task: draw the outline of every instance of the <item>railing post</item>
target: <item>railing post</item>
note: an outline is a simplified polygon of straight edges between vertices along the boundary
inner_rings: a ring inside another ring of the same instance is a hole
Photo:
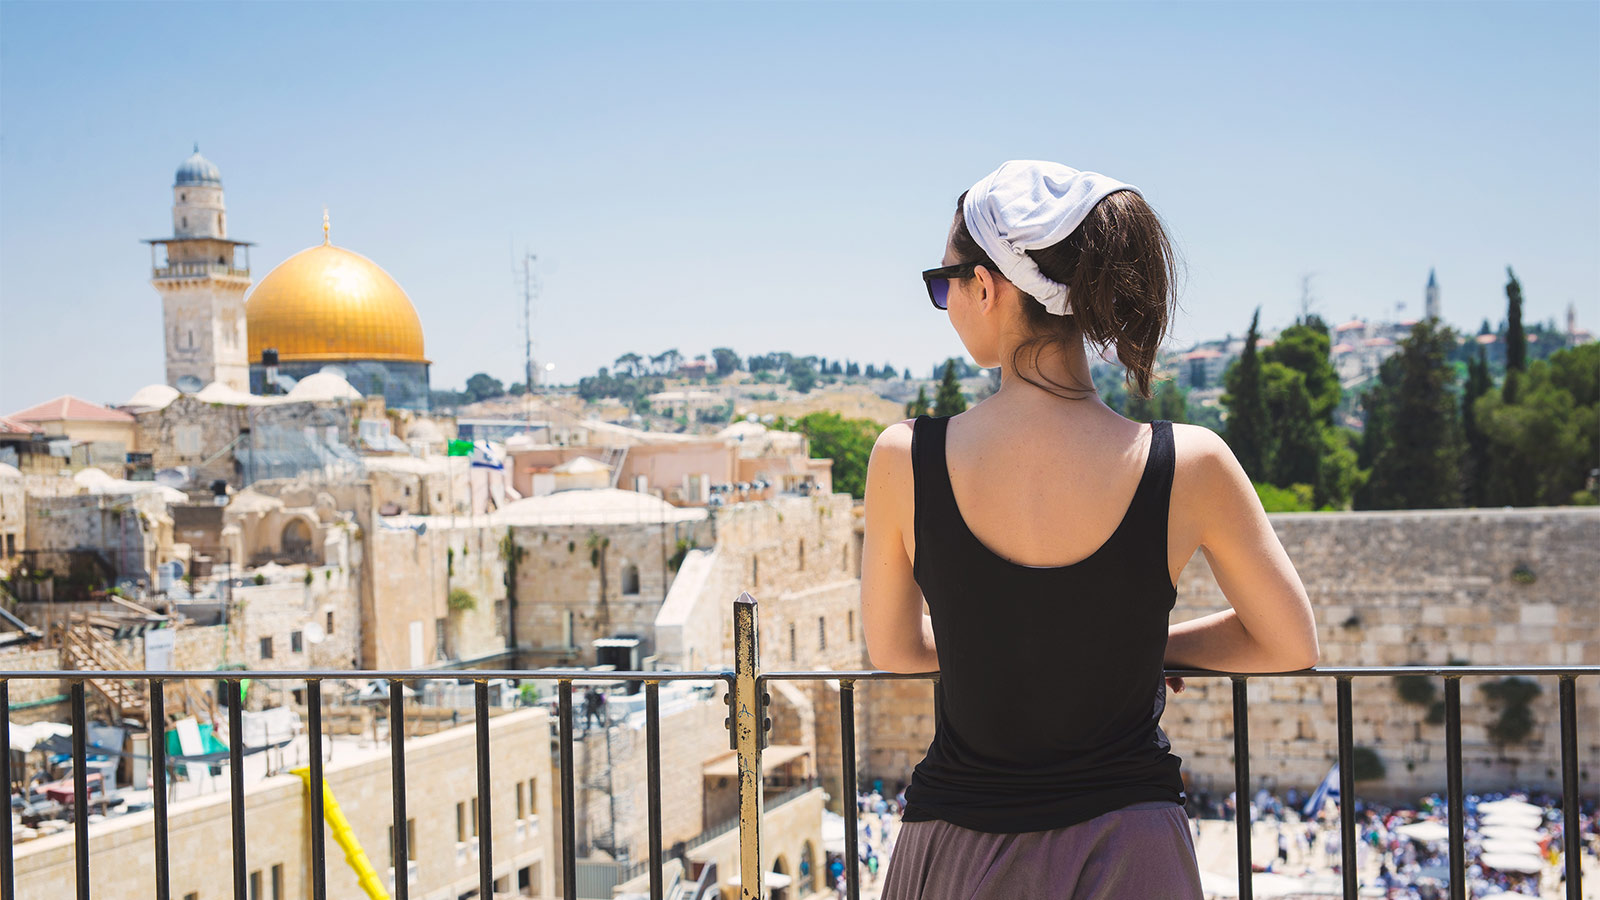
[[[1564,865],[1566,874],[1566,893],[1568,900],[1581,900],[1581,877],[1582,843],[1580,828],[1578,780],[1579,771],[1576,724],[1575,676],[1562,674],[1559,678],[1559,698],[1563,794],[1562,806],[1563,820]]]
[[[763,707],[757,694],[759,689],[757,678],[759,668],[757,602],[747,591],[736,599],[734,608],[735,670],[732,716],[738,763],[740,807],[740,900],[759,900],[765,895],[759,830],[763,798],[760,746],[763,728]]]
[[[1464,797],[1462,777],[1462,749],[1460,707],[1460,677],[1447,675],[1445,679],[1446,743],[1447,767],[1447,811],[1449,838],[1449,880],[1448,893],[1451,900],[1465,900],[1464,821]]]
[[[646,703],[647,803],[648,816],[649,846],[650,900],[664,900],[661,805],[661,782],[659,680],[649,679],[645,681]]]
[[[857,805],[857,774],[856,769],[854,693],[855,683],[853,679],[840,679],[841,736],[843,788],[842,811],[845,822],[844,834],[845,842],[844,876],[846,881],[846,900],[859,900],[859,858],[858,839],[859,819]],[[937,710],[939,685],[935,683],[935,697]]]
[[[1233,676],[1232,682],[1235,770],[1235,803],[1237,870],[1239,881],[1239,900],[1253,900],[1251,835],[1251,798],[1249,769],[1247,680],[1241,676]]]
[[[1341,834],[1341,874],[1344,900],[1357,900],[1359,889],[1357,862],[1353,748],[1352,684],[1350,676],[1339,676],[1336,682],[1336,706],[1338,741],[1340,830]]]
[[[0,841],[4,844],[3,853],[0,857],[0,900],[14,900],[14,850],[11,814],[12,783],[10,761],[9,680],[0,679],[0,731],[0,779],[7,787],[7,808],[0,824]]]

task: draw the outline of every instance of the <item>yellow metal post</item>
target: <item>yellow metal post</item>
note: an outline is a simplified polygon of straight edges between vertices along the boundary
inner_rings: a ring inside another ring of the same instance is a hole
[[[764,895],[764,876],[760,837],[760,813],[764,803],[760,750],[764,742],[765,708],[758,696],[757,677],[759,669],[757,602],[747,591],[736,599],[734,608],[735,674],[732,710],[739,782],[740,832],[740,900],[760,900]]]
[[[331,788],[324,782],[325,819],[337,842],[345,854],[347,862],[357,875],[359,885],[370,900],[390,900],[390,896],[356,838],[353,831],[333,795]],[[291,773],[300,777],[306,786],[308,798],[311,790],[310,770],[307,765],[291,769]],[[397,860],[396,879],[408,877],[407,860]],[[321,840],[323,835],[312,835],[312,840]]]

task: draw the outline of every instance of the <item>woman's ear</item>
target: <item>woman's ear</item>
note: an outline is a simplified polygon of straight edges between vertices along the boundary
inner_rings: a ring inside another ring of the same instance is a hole
[[[992,305],[999,300],[999,280],[996,274],[986,266],[979,265],[975,268],[974,275],[983,292],[974,298],[979,310],[986,313],[992,309]]]

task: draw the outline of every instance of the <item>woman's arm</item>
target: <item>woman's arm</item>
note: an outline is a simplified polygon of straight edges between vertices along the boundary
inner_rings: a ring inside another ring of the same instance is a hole
[[[1248,478],[1227,443],[1208,429],[1193,429],[1199,435],[1193,508],[1204,511],[1199,542],[1218,584],[1232,608],[1170,626],[1164,663],[1170,668],[1192,668],[1242,673],[1292,671],[1315,666],[1320,654],[1314,616],[1304,586],[1277,537]]]
[[[861,582],[862,621],[870,662],[875,668],[902,673],[932,672],[939,669],[931,618],[923,612],[924,600],[912,572],[901,524],[913,521],[914,481],[910,455],[911,427],[906,421],[889,427],[879,437],[870,456],[864,499],[865,522]]]

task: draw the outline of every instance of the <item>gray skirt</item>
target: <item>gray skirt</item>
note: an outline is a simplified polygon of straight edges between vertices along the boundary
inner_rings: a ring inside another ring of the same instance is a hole
[[[938,820],[902,822],[892,852],[881,896],[882,900],[1201,900],[1203,896],[1192,834],[1184,807],[1167,801],[1139,802],[1071,826],[1051,830],[1010,834],[979,832]]]

